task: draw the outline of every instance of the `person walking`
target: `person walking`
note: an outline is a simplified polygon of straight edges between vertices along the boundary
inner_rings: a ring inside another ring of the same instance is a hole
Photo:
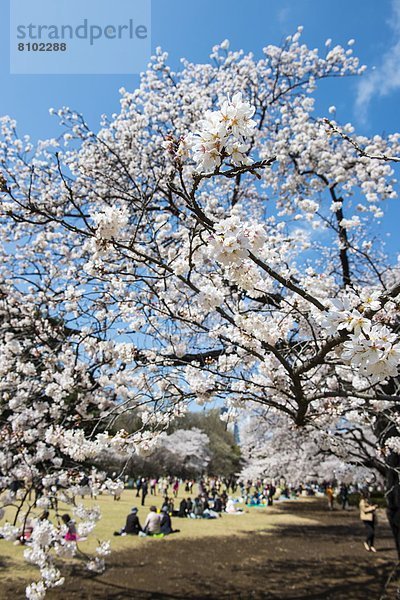
[[[375,532],[376,518],[376,512],[378,505],[370,504],[369,499],[369,492],[366,488],[365,490],[363,490],[359,505],[360,513],[360,520],[364,523],[366,530],[366,539],[364,542],[364,546],[367,551],[376,552],[374,545]]]

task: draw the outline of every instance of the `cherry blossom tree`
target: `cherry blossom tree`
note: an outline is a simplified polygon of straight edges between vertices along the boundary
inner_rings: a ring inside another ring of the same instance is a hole
[[[78,345],[84,362],[101,356],[95,370],[99,387],[113,399],[106,416],[94,415],[105,431],[115,415],[141,407],[146,428],[127,437],[119,436],[130,447],[146,449],[170,420],[184,414],[188,401],[225,403],[228,419],[250,401],[273,408],[300,427],[317,425],[329,413],[335,421],[349,410],[370,414],[375,426],[386,430],[389,411],[392,435],[383,435],[381,449],[396,468],[399,343],[398,339],[399,267],[374,238],[374,221],[383,214],[384,201],[397,197],[393,168],[386,158],[399,156],[400,134],[368,137],[358,135],[351,124],[340,124],[315,114],[314,92],[320,80],[359,75],[364,69],[352,52],[353,39],[345,48],[328,43],[322,54],[301,42],[301,28],[280,47],[267,45],[260,58],[230,50],[227,40],[213,49],[209,64],[201,65],[183,61],[180,72],[170,70],[167,54],[158,49],[135,92],[121,91],[121,112],[103,120],[96,134],[81,115],[66,107],[55,112],[65,130],[61,138],[32,144],[28,137],[19,138],[13,119],[3,118],[0,148],[3,274],[21,294],[26,291],[54,319],[59,319],[84,341]],[[395,512],[400,510],[398,475],[387,494]],[[81,435],[95,445],[99,429],[83,432],[79,422],[75,435],[67,427],[64,436]],[[91,414],[90,394],[81,397]]]
[[[46,589],[61,585],[64,579],[53,558],[71,558],[77,554],[77,545],[65,540],[66,527],[60,523],[59,502],[70,504],[78,523],[77,528],[80,535],[86,535],[92,531],[100,515],[96,508],[87,509],[75,501],[77,485],[85,470],[85,466],[102,448],[110,446],[107,431],[98,425],[114,401],[108,390],[98,382],[96,375],[106,363],[101,359],[101,350],[67,327],[63,320],[51,316],[46,308],[36,305],[32,294],[19,292],[9,284],[3,283],[0,290],[1,391],[0,414],[0,493],[0,511],[4,516],[4,507],[15,507],[15,518],[1,529],[3,537],[9,540],[26,540],[28,527],[34,525],[29,547],[23,552],[27,560],[40,568],[42,580],[27,587],[27,596],[32,599],[43,597]],[[88,557],[87,568],[100,571],[104,568],[104,558],[109,552],[107,543],[100,543],[96,551],[96,558]],[[35,520],[33,513],[34,508],[43,510],[53,508],[57,511],[58,527],[47,520]],[[115,447],[124,445],[123,438],[117,435],[111,441]],[[106,492],[111,482],[105,481],[103,487]],[[87,356],[85,362],[81,358],[81,352]]]
[[[187,473],[201,475],[206,469],[211,457],[209,449],[209,438],[206,433],[196,428],[190,429],[179,429],[168,435],[164,433],[159,436],[158,446],[163,454],[165,452],[170,455],[168,459],[171,466],[175,465],[182,471]]]
[[[299,428],[286,416],[261,406],[256,406],[245,412],[241,429],[241,444],[246,463],[241,475],[245,479],[252,479],[265,476],[279,480],[282,476],[290,485],[303,484],[311,479],[321,481],[342,481],[348,483],[356,483],[362,486],[369,485],[372,481],[381,483],[386,472],[384,457],[378,455],[376,451],[379,445],[370,423],[360,421],[363,415],[353,414],[353,422],[342,416],[336,423],[333,415],[312,424]]]
[[[166,474],[181,478],[197,477],[206,471],[211,459],[210,440],[206,432],[194,427],[189,429],[180,428],[171,433],[163,432],[157,437],[157,443],[144,454],[128,454],[126,450],[110,452],[109,449],[97,458],[96,465],[102,471],[110,472],[112,469],[116,475],[116,481],[121,481],[121,477],[128,475],[162,476]]]

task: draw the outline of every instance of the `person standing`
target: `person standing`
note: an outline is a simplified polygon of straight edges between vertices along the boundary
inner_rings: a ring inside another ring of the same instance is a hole
[[[141,501],[141,505],[144,506],[145,502],[145,497],[147,496],[148,492],[148,483],[146,478],[143,478],[141,482],[141,495],[142,493]]]
[[[348,487],[345,485],[347,484],[342,483],[342,486],[341,484],[339,495],[342,507],[342,510],[345,510],[348,502]]]
[[[325,493],[327,497],[328,501],[328,506],[329,510],[333,510],[334,496],[334,492],[333,488],[329,483],[328,486],[326,488]]]
[[[366,539],[364,542],[364,546],[367,551],[376,552],[374,545],[375,532],[376,518],[376,512],[378,505],[370,504],[369,499],[369,490],[363,490],[359,505],[360,513],[360,520],[364,523],[366,530]]]
[[[268,493],[268,506],[272,506],[273,504],[273,500],[276,492],[276,488],[274,484],[274,483],[271,482]]]
[[[162,489],[162,493],[164,497],[168,495],[169,482],[167,478],[165,477],[163,478]]]

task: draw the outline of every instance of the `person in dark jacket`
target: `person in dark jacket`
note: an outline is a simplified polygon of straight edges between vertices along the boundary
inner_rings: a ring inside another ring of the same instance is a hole
[[[345,510],[348,503],[348,487],[344,484],[343,483],[340,487],[339,496],[343,511],[344,510]]]
[[[183,498],[180,503],[179,507],[178,516],[182,518],[187,517],[188,515],[188,513],[187,502],[185,498]]]
[[[217,496],[214,501],[213,510],[216,512],[221,513],[223,509],[223,506],[221,498],[218,496]]]
[[[227,501],[228,501],[228,496],[225,490],[224,490],[220,496],[221,502],[222,502],[222,506],[223,510],[225,510]]]
[[[147,479],[143,478],[141,484],[141,492],[142,496],[141,501],[141,505],[144,506],[145,504],[145,499],[148,493],[148,483]]]
[[[167,510],[166,508],[163,508],[161,512],[162,514],[160,524],[160,532],[166,535],[180,531],[172,528],[172,521],[170,515]]]
[[[191,513],[192,518],[202,518],[204,509],[202,501],[200,496],[199,496],[195,498],[193,503],[192,514]]]
[[[131,513],[127,516],[126,521],[125,527],[118,532],[114,532],[114,535],[127,535],[125,534],[134,535],[138,535],[142,530],[139,519],[137,515],[138,509],[134,507],[131,509]]]
[[[268,506],[272,506],[273,504],[273,500],[276,492],[276,488],[272,483],[269,488],[268,494],[268,498],[267,502]]]
[[[137,517],[138,509],[136,508],[132,508],[131,512],[127,517],[125,526],[124,530],[126,534],[138,535],[138,533],[143,530],[142,529],[138,516]]]

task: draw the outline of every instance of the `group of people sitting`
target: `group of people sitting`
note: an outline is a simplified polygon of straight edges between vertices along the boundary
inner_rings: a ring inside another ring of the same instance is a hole
[[[174,528],[173,530],[171,517],[199,519],[214,519],[220,517],[222,512],[230,514],[243,514],[243,510],[237,508],[234,499],[224,493],[211,499],[205,494],[199,495],[192,500],[190,497],[181,499],[179,506],[179,510],[175,510],[172,498],[165,497],[160,512],[154,505],[150,506],[149,512],[142,526],[138,516],[138,509],[134,506],[128,516],[127,515],[125,526],[118,531],[113,532],[115,536],[124,535],[155,536],[163,536],[180,531]]]
[[[208,494],[203,492],[198,494],[192,501],[191,497],[184,498],[180,501],[179,508],[176,509],[174,503],[174,499],[167,496],[164,497],[161,511],[165,511],[174,517],[185,518],[217,518],[221,513],[226,511],[230,498],[224,491],[221,495],[216,494],[210,497]]]
[[[206,495],[199,495],[192,501],[190,497],[182,499],[180,503],[179,510],[177,512],[177,516],[183,518],[206,518],[210,519],[220,517],[223,510],[223,504],[220,498],[217,498],[210,502]]]
[[[259,491],[257,490],[250,494],[246,494],[245,501],[246,505],[251,506],[272,506],[276,490],[275,486],[270,486],[269,488],[263,489]]]
[[[171,517],[166,506],[163,506],[160,512],[158,512],[156,506],[151,505],[147,516],[143,526],[140,523],[138,515],[138,509],[135,507],[132,508],[131,512],[127,517],[125,525],[120,531],[114,532],[114,535],[124,535],[155,536],[163,536],[180,531],[172,528],[172,524]]]
[[[234,500],[224,492],[220,495],[216,495],[210,498],[205,494],[200,494],[192,501],[190,498],[182,499],[177,515],[178,517],[201,518],[211,519],[221,517],[221,513],[225,512],[230,514],[243,512],[242,510],[237,508]]]

